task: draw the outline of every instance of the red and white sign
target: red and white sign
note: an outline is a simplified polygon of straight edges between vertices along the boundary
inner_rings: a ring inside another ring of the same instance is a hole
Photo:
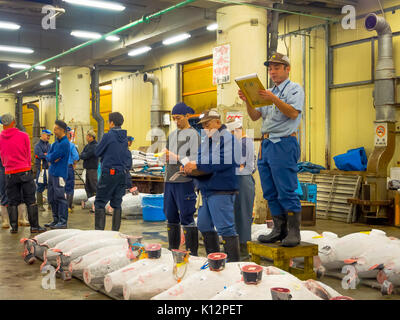
[[[213,48],[213,85],[221,84],[230,82],[230,44],[226,44]]]
[[[387,123],[376,123],[375,126],[375,146],[387,146],[387,132],[388,128],[387,127]]]
[[[243,121],[243,113],[241,112],[227,112],[226,119],[226,121],[232,120],[236,120],[237,119]]]

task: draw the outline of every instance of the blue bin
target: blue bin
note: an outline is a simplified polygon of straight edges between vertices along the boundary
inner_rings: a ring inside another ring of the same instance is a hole
[[[296,192],[296,193],[300,198],[301,199],[303,195],[303,191],[300,183],[298,179],[298,186],[295,192]]]
[[[164,198],[163,194],[157,194],[153,195],[147,195],[143,196],[142,201],[142,206],[143,220],[146,221],[152,222],[159,221],[165,221],[166,219],[165,215],[163,211],[163,204]]]

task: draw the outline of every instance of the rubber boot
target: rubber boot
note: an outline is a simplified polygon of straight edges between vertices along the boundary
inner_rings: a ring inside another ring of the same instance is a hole
[[[258,241],[264,243],[274,243],[278,241],[282,241],[287,235],[287,216],[285,215],[273,215],[272,217],[274,224],[274,225],[273,229],[271,233],[267,235],[261,235],[258,237]]]
[[[57,203],[56,207],[57,211],[58,222],[56,225],[52,226],[49,227],[52,229],[67,229],[68,215],[68,204],[67,204],[63,202],[59,202],[61,203]]]
[[[178,223],[169,223],[167,224],[168,238],[169,245],[168,249],[170,250],[175,249],[179,249],[181,240],[181,225]]]
[[[281,246],[288,247],[294,247],[300,244],[301,239],[300,232],[301,216],[301,212],[288,212],[288,234],[282,241],[282,242]]]
[[[16,206],[8,206],[7,208],[8,212],[11,229],[10,232],[13,233],[17,233],[18,231],[18,207]]]
[[[39,205],[35,204],[27,207],[28,211],[28,217],[30,224],[31,228],[30,229],[31,233],[41,233],[47,231],[47,229],[42,227],[39,225],[38,206]]]
[[[95,208],[95,230],[104,230],[105,228],[106,217],[105,214],[105,209],[103,208]]]
[[[37,192],[36,195],[38,207],[38,210],[42,212],[47,210],[43,207],[43,193],[39,192]]]
[[[239,236],[237,235],[235,236],[223,236],[223,242],[224,250],[227,255],[227,262],[239,262],[240,260],[240,255]]]
[[[207,255],[211,253],[218,252],[220,252],[219,238],[217,232],[215,231],[211,231],[207,232],[202,232],[202,233],[204,240],[204,244]]]
[[[244,261],[250,258],[247,248],[247,243],[240,243],[240,260],[243,261]]]
[[[55,226],[58,222],[59,221],[58,214],[56,207],[58,205],[54,204],[53,203],[54,211],[52,207],[51,211],[52,209],[53,222],[52,222],[48,224],[43,225],[48,228],[50,227],[50,228]],[[49,208],[51,208],[50,206],[50,202],[49,204]]]
[[[72,213],[73,211],[73,194],[67,194],[68,210],[69,213]]]
[[[25,213],[26,209],[26,205],[24,204],[20,204],[18,207],[18,225],[21,226],[30,226],[29,221],[26,220],[26,215]]]
[[[1,213],[2,219],[2,228],[6,229],[10,228],[9,217],[7,210],[7,207],[3,206],[0,206]]]
[[[186,250],[191,252],[189,253],[194,256],[198,256],[198,228],[195,226],[185,226],[183,227],[185,238],[185,239]]]
[[[119,231],[121,223],[121,219],[122,209],[120,208],[113,210],[112,221],[112,231]]]

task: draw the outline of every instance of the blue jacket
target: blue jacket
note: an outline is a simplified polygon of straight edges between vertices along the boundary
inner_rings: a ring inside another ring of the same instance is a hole
[[[79,154],[77,150],[76,145],[74,143],[70,142],[70,157],[69,155],[68,165],[73,165],[75,161],[79,161]]]
[[[63,177],[66,181],[68,174],[68,161],[70,154],[70,143],[66,135],[62,139],[58,139],[52,144],[49,152],[46,157],[47,161],[50,163],[49,174],[55,177]],[[61,159],[59,161],[55,162],[57,159]]]
[[[51,145],[48,141],[39,140],[39,142],[35,145],[34,149],[35,159],[35,167],[39,170],[44,169],[48,169],[49,165],[46,159],[46,157],[45,153],[48,153],[50,149]]]
[[[208,175],[195,177],[196,185],[204,195],[209,195],[213,193],[224,192],[231,192],[238,191],[239,188],[236,170],[239,170],[241,151],[241,147],[238,141],[230,132],[226,130],[226,126],[222,125],[218,133],[215,133],[211,138],[205,137],[204,141],[200,145],[197,163],[197,169],[210,174]],[[228,157],[225,162],[225,156]]]
[[[132,167],[132,157],[130,152],[128,148],[127,131],[122,129],[119,127],[113,127],[108,133],[104,134],[102,139],[97,146],[95,151],[95,155],[100,158],[101,164],[102,172],[106,172],[111,169],[115,169],[122,172],[128,170]]]

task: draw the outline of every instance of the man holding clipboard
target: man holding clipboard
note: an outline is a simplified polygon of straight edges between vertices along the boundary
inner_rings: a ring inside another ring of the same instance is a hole
[[[253,108],[246,98],[243,92],[239,89],[239,97],[246,102],[248,114],[253,121],[263,118],[262,130],[262,139],[258,159],[258,168],[264,197],[268,203],[274,223],[273,231],[267,236],[262,235],[257,239],[261,242],[270,243],[282,241],[281,245],[289,247],[297,246],[300,242],[301,204],[298,195],[294,192],[297,188],[297,162],[300,156],[300,148],[296,138],[296,132],[300,124],[302,110],[304,103],[304,90],[300,85],[289,80],[290,62],[287,56],[276,52],[264,64],[268,69],[269,75],[275,85],[271,90],[259,90],[260,97],[265,100],[271,100],[273,104],[257,108]]]

